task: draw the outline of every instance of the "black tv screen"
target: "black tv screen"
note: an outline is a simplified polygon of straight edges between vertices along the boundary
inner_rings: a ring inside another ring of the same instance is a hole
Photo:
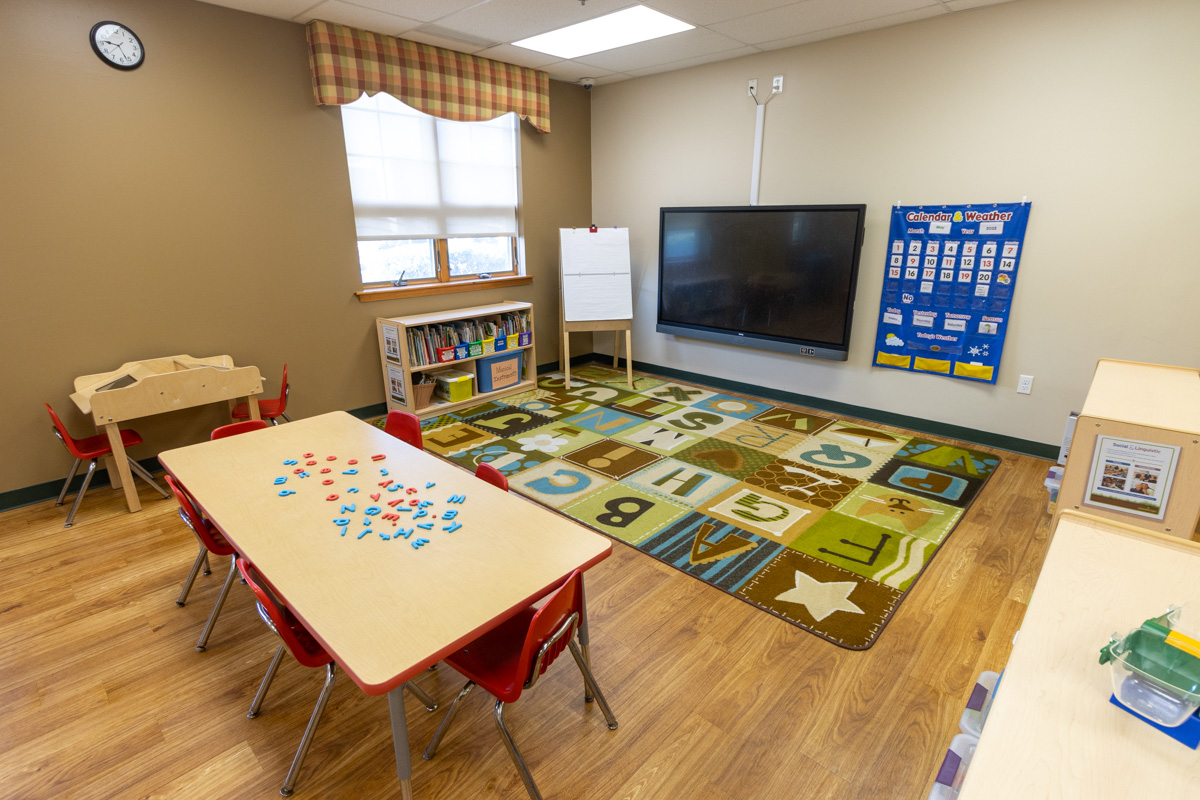
[[[800,205],[794,206],[694,207],[660,208],[658,332],[844,361],[847,357],[866,205]]]

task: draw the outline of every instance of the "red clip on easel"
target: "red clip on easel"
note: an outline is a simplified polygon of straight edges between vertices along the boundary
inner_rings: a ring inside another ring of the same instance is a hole
[[[594,233],[598,232],[598,227],[595,225],[591,225],[589,228],[589,232]]]

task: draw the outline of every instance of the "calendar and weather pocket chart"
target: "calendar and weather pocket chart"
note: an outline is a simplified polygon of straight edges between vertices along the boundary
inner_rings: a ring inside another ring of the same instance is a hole
[[[1009,320],[1031,203],[1023,203],[893,207],[873,366],[930,373],[995,384]]]

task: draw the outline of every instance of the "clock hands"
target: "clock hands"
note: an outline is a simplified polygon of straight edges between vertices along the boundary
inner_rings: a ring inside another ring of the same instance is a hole
[[[144,56],[142,45],[137,36],[117,23],[101,22],[93,26],[90,37],[92,46],[98,56],[110,65],[122,69],[132,69],[139,66]]]

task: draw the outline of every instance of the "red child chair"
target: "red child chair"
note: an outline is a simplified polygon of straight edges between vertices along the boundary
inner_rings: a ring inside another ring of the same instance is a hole
[[[100,458],[112,455],[113,451],[106,435],[101,434],[77,440],[71,436],[58,416],[49,404],[44,404],[53,422],[55,434],[75,459],[74,465],[68,474],[56,501],[56,506],[62,506],[71,482],[84,459],[89,459],[88,468],[81,487],[68,514],[64,527],[69,528],[94,475]],[[170,496],[141,465],[131,458],[126,459],[134,475],[147,482],[166,498]],[[120,429],[123,447],[127,448],[142,443],[143,439],[137,432],[131,429]]]
[[[480,463],[475,473],[475,477],[483,480],[507,492],[509,489],[507,478],[501,473],[491,463]]]
[[[423,755],[425,759],[433,758],[462,701],[477,683],[495,698],[494,720],[510,756],[520,775],[531,798],[542,800],[537,787],[503,720],[503,706],[518,699],[524,690],[534,686],[543,672],[564,650],[569,649],[585,680],[585,700],[590,693],[600,706],[610,730],[616,729],[618,724],[599,688],[584,656],[575,640],[575,633],[585,613],[581,572],[577,570],[538,607],[531,606],[444,659],[446,663],[469,679],[459,693]]]
[[[179,516],[196,536],[200,544],[200,550],[192,569],[176,602],[180,606],[184,605],[195,579],[201,568],[205,567],[205,574],[210,574],[206,567],[208,555],[231,556],[229,571],[200,637],[195,647],[197,651],[204,651],[232,584],[236,573],[235,559],[237,555],[234,548],[214,525],[198,511],[189,492],[171,476],[167,474],[166,479],[179,504]]]
[[[268,627],[282,639],[247,715],[250,719],[258,716],[267,692],[281,661],[285,646],[300,664],[315,668],[324,666],[327,670],[324,684],[280,793],[285,797],[291,795],[300,769],[331,692],[336,675],[336,666],[333,659],[288,607],[271,584],[252,564],[239,557],[236,561],[238,570],[256,596],[259,614]],[[411,692],[431,711],[436,710],[437,703],[415,684],[407,682],[402,686]]]
[[[289,422],[293,421],[286,413],[287,402],[290,391],[287,375],[287,365],[284,364],[280,395],[277,399],[257,400],[261,419],[269,421],[273,425],[277,425],[279,416]],[[250,419],[249,408],[246,402],[236,404],[231,412],[231,417],[236,420],[243,420]]]
[[[400,410],[393,410],[388,412],[384,427],[385,432],[423,451],[423,444],[420,421],[418,417],[412,413]]]
[[[213,430],[210,436],[210,440],[214,441],[236,435],[266,428],[271,427],[269,423],[265,419],[253,420],[251,419],[222,426]]]

